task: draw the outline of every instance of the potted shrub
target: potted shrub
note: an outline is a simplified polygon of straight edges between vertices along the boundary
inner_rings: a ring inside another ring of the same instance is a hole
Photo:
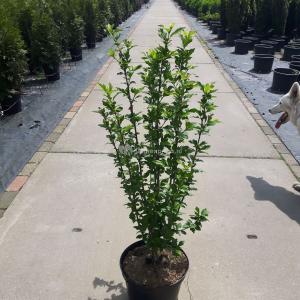
[[[286,23],[287,21],[289,4],[290,0],[273,0],[272,3],[272,21],[275,34],[280,36],[285,34]]]
[[[116,26],[117,26],[122,23],[122,21],[123,15],[121,6],[119,2],[119,0],[111,0],[110,3],[110,9],[112,13],[112,17],[111,22]]]
[[[98,12],[98,30],[99,40],[102,40],[106,35],[105,27],[109,24],[112,17],[111,18],[111,13],[109,4],[108,0],[98,0],[98,6],[97,4],[98,9],[97,14]]]
[[[95,48],[96,44],[97,26],[96,14],[93,0],[86,0],[84,7],[84,20],[85,24],[84,29],[84,33],[86,41],[86,44],[89,49]]]
[[[0,70],[1,68],[0,77],[0,111],[6,115],[17,113],[22,110],[21,101],[21,86],[24,73],[26,69],[26,52],[24,49],[24,45],[21,39],[18,31],[8,19],[2,10],[0,10]]]
[[[32,51],[34,58],[38,65],[42,66],[45,73],[46,78],[50,81],[54,81],[60,79],[60,74],[59,67],[61,56],[61,45],[57,27],[55,23],[48,13],[42,12],[37,11],[34,16],[33,20],[32,31]]]
[[[182,214],[187,198],[195,187],[195,175],[199,170],[200,154],[206,152],[209,146],[202,138],[216,122],[213,115],[215,107],[213,100],[215,90],[213,84],[203,84],[191,79],[191,71],[193,67],[190,63],[194,50],[190,48],[194,33],[181,28],[175,29],[171,24],[169,27],[159,26],[159,35],[161,42],[159,46],[146,52],[144,58],[144,66],[131,64],[131,50],[134,44],[128,40],[120,41],[120,31],[108,26],[107,30],[114,40],[115,49],[110,50],[110,55],[118,62],[125,85],[114,87],[110,84],[100,84],[104,94],[99,112],[102,117],[102,125],[108,132],[107,136],[114,149],[113,159],[123,188],[127,197],[127,206],[130,211],[129,215],[137,232],[137,242],[129,246],[121,255],[120,264],[123,275],[126,281],[130,300],[176,300],[180,285],[188,269],[188,259],[182,249],[184,243],[180,237],[190,231],[194,233],[202,228],[202,223],[208,219],[208,210],[196,207],[193,214],[184,220]],[[146,106],[145,114],[137,112],[135,105],[137,101],[143,101]],[[182,44],[174,50],[171,40],[178,35]],[[124,106],[119,104],[119,97],[129,100]],[[136,84],[138,75],[141,79],[142,85]],[[198,98],[198,102],[191,104],[192,99]]]
[[[226,44],[229,46],[234,46],[234,41],[240,37],[241,25],[241,0],[227,0],[226,10],[227,18],[227,23],[229,31],[226,36]]]
[[[67,29],[68,35],[67,33],[68,41],[68,47],[70,51],[71,57],[73,61],[77,61],[82,60],[82,47],[81,49],[84,34],[83,32],[84,28],[84,24],[82,18],[76,14],[72,7],[70,7],[67,13],[68,13],[67,20]]]

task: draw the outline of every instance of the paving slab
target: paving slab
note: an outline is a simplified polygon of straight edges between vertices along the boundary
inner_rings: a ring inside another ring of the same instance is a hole
[[[125,199],[119,185],[112,159],[105,155],[85,154],[65,154],[57,153],[47,155],[27,184],[19,194],[0,222],[0,264],[4,271],[0,273],[1,286],[6,287],[0,289],[0,299],[21,298],[24,294],[29,299],[100,299],[108,299],[114,293],[119,294],[123,290],[107,291],[107,286],[112,279],[116,285],[124,284],[118,266],[118,259],[124,247],[134,240],[134,232],[130,223],[124,203]],[[291,189],[294,178],[282,161],[247,159],[205,158],[205,162],[201,167],[206,171],[198,177],[198,191],[191,197],[190,204],[208,208],[210,212],[210,221],[204,225],[203,232],[187,236],[185,248],[191,261],[189,280],[183,285],[180,300],[190,300],[186,284],[188,283],[192,295],[205,295],[205,299],[246,299],[296,299],[300,296],[300,292],[297,285],[300,279],[300,262],[299,257],[300,237],[299,220],[300,198]],[[246,237],[250,234],[257,235],[257,240],[250,240]]]

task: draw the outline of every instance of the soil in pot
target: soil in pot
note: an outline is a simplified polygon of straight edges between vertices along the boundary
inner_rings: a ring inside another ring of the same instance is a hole
[[[253,43],[249,40],[243,39],[238,39],[236,40],[235,41],[235,54],[242,54],[240,55],[248,54],[248,51],[250,46],[249,44]]]
[[[44,64],[43,67],[46,79],[51,82],[55,81],[60,79],[60,75],[59,64],[57,65],[48,65]]]
[[[262,39],[261,44],[272,45],[275,49],[275,51],[279,52],[281,51],[281,47],[279,43],[275,41],[267,40],[263,40]]]
[[[177,257],[168,251],[165,251],[162,255],[158,263],[153,263],[151,259],[152,255],[150,251],[145,247],[143,242],[139,241],[129,246],[123,253],[120,259],[120,266],[127,285],[129,300],[177,300],[180,286],[187,272],[189,266],[189,262],[186,255],[182,250],[182,255]]]
[[[71,48],[70,51],[72,61],[78,61],[82,60],[82,49],[80,48]]]
[[[264,44],[256,44],[254,47],[255,54],[267,54],[274,55],[275,50],[273,46]]]
[[[249,49],[248,49],[249,51],[254,49],[254,45],[259,43],[259,39],[256,37],[250,36],[248,37],[243,37],[243,39],[245,39],[249,41],[250,41],[252,42],[247,45],[249,45]]]
[[[226,45],[229,46],[235,46],[235,40],[239,39],[240,38],[240,34],[236,34],[228,33],[226,35]]]
[[[284,48],[284,52],[282,60],[288,61],[292,61],[291,60],[292,55],[300,55],[300,48],[298,47],[297,47],[290,45],[286,45]]]
[[[292,61],[300,61],[300,55],[292,55],[291,58]]]
[[[254,71],[257,73],[266,74],[271,72],[274,60],[274,56],[269,54],[263,54],[261,55],[254,55]]]
[[[7,116],[15,114],[21,112],[22,110],[21,93],[15,93],[10,95],[1,103],[1,107],[0,112],[2,111],[4,116]]]
[[[287,93],[290,89],[292,87],[293,83],[297,81],[299,76],[299,71],[293,69],[283,68],[276,68],[274,71],[272,87],[272,91],[276,93]]]

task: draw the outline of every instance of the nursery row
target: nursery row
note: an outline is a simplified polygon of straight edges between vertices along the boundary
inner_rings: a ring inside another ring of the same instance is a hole
[[[62,57],[69,53],[73,61],[82,60],[82,43],[86,43],[87,48],[94,48],[97,41],[101,41],[106,34],[105,28],[108,23],[117,26],[126,19],[135,11],[141,8],[142,4],[146,3],[150,0],[25,0],[11,0],[0,2],[0,112],[13,113],[21,110],[20,94],[23,76],[27,73],[34,74],[43,71],[48,81],[54,81],[60,78],[59,66]]]
[[[264,34],[271,31],[278,35],[284,35],[293,36],[300,32],[300,0],[176,0],[179,4],[182,7],[201,19],[205,21],[220,20],[223,28],[228,29],[230,33],[237,34],[242,30],[246,30],[249,26],[254,27],[257,34]]]

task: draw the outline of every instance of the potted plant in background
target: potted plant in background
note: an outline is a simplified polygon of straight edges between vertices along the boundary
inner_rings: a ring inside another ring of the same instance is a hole
[[[108,0],[98,0],[97,6],[98,10],[97,11],[99,23],[98,21],[98,31],[99,41],[103,39],[106,35],[105,27],[109,24],[112,17]]]
[[[0,84],[0,111],[6,115],[10,115],[21,111],[22,108],[21,103],[21,87],[22,81],[26,68],[26,52],[18,30],[7,18],[4,10],[0,8]]]
[[[182,210],[187,206],[186,199],[195,188],[195,175],[199,170],[200,154],[206,152],[209,146],[202,138],[216,122],[213,115],[215,107],[213,100],[215,90],[213,84],[203,84],[191,79],[191,71],[193,67],[190,63],[194,50],[190,48],[194,33],[180,28],[176,29],[172,26],[159,26],[159,36],[162,42],[159,46],[146,52],[144,56],[144,67],[132,64],[130,52],[134,44],[128,40],[120,41],[120,31],[108,26],[107,30],[114,41],[115,49],[110,50],[110,54],[119,64],[125,85],[116,88],[109,84],[100,84],[104,94],[99,112],[102,117],[102,125],[108,132],[107,136],[114,149],[113,159],[123,188],[127,197],[127,206],[130,211],[129,216],[137,232],[137,242],[129,246],[123,253],[120,260],[121,270],[126,281],[130,300],[176,300],[180,286],[188,269],[189,264],[188,259],[182,249],[183,243],[180,236],[186,234],[189,229],[193,233],[202,229],[202,222],[206,221],[208,216],[207,210],[196,207],[193,214],[184,219]],[[140,113],[135,109],[136,102],[143,101],[146,107],[145,113]],[[174,50],[171,50],[173,38],[178,36],[181,40],[181,45]],[[118,103],[119,97],[127,99],[128,103],[123,106]],[[136,84],[138,75],[141,79],[142,85]]]
[[[41,65],[45,73],[46,78],[50,81],[54,81],[60,79],[60,75],[59,66],[61,58],[61,45],[59,36],[57,28],[55,23],[51,17],[47,12],[42,9],[36,9],[33,20],[32,31],[32,52],[37,65]]]
[[[226,36],[226,44],[229,46],[234,46],[235,42],[234,43],[235,40],[240,38],[240,34],[242,18],[241,13],[241,0],[227,0],[226,10],[227,16],[227,23],[229,31]]]
[[[85,22],[84,29],[84,33],[86,41],[86,44],[89,49],[95,48],[96,44],[97,29],[97,25],[96,14],[93,0],[86,0],[84,7],[84,24]]]
[[[76,14],[76,13],[72,6],[69,6],[68,8],[66,21],[67,25],[67,32],[68,46],[71,55],[72,61],[77,61],[82,60],[82,45],[84,34],[84,23],[82,18]]]

